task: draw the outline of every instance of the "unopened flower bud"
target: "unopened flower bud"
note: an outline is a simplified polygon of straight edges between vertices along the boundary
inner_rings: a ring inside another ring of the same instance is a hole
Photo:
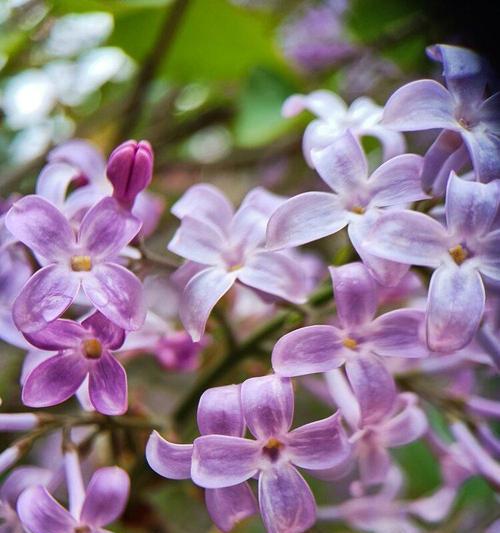
[[[129,140],[118,146],[111,154],[108,161],[106,170],[108,178],[112,184],[114,189],[113,195],[120,203],[128,208],[131,208],[137,195],[148,186],[152,178],[153,162],[154,156],[150,144],[146,141],[137,142],[133,140]]]
[[[6,449],[0,453],[0,474],[9,468],[15,463],[16,463],[19,458],[21,454],[21,450],[19,446],[13,446]]]
[[[36,415],[32,413],[2,413],[0,416],[0,431],[12,432],[17,431],[28,431],[38,426],[40,422],[40,418]]]

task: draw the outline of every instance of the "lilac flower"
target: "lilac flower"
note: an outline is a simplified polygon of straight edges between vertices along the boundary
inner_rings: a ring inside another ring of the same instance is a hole
[[[116,256],[122,249],[138,232],[141,224],[139,220],[125,210],[112,198],[105,198],[87,212],[82,221],[76,236],[69,223],[60,211],[45,199],[31,194],[16,202],[7,215],[6,223],[9,230],[22,242],[32,249],[35,254],[43,259],[44,266],[29,279],[14,303],[13,316],[16,326],[24,332],[30,333],[42,328],[57,318],[72,304],[81,287],[92,304],[108,318],[124,329],[131,330],[137,329],[142,325],[145,315],[141,283],[130,271],[116,263]]]
[[[217,435],[203,435],[195,440],[191,468],[191,476],[194,482],[205,488],[216,489],[238,485],[254,476],[258,476],[260,511],[267,530],[271,532],[296,533],[304,531],[313,525],[316,515],[314,498],[307,484],[295,467],[302,467],[312,472],[329,469],[343,463],[350,454],[350,447],[340,424],[339,413],[290,431],[293,414],[293,390],[291,380],[273,375],[262,377],[249,379],[241,385],[241,404],[245,422],[256,440],[250,440],[239,436]]]
[[[210,312],[220,298],[238,281],[260,291],[297,303],[305,302],[308,288],[307,277],[299,264],[284,253],[267,251],[263,247],[267,220],[260,207],[245,199],[236,214],[228,201],[216,188],[208,185],[198,185],[190,188],[172,208],[172,213],[181,219],[181,225],[168,245],[169,250],[197,264],[197,273],[187,282],[182,295],[179,313],[184,326],[194,341],[198,341],[203,333]]]
[[[111,355],[111,350],[118,350],[123,343],[125,335],[124,331],[108,320],[100,313],[96,312],[80,324],[72,321],[61,319],[54,321],[38,332],[25,334],[30,343],[43,350],[57,351],[56,355],[44,360],[29,373],[24,383],[22,394],[23,404],[33,407],[43,407],[55,405],[63,402],[73,395],[88,376],[88,387],[90,399],[96,410],[104,414],[111,415],[123,414],[127,408],[127,380],[125,371],[119,362]]]
[[[207,389],[201,396],[198,407],[198,425],[202,435],[216,434],[242,437],[246,430],[241,405],[240,392],[241,388],[238,384]],[[218,528],[225,532],[230,530],[239,522],[257,512],[257,505],[249,485],[245,482],[228,487],[209,489],[205,490],[205,502],[211,518]],[[191,475],[191,468],[193,445],[185,444],[175,444],[164,439],[155,431],[149,439],[146,449],[146,456],[151,468],[164,477],[172,479],[189,479]]]
[[[498,283],[500,279],[500,267],[498,249],[500,241],[500,232],[493,223],[500,198],[500,189],[497,181],[486,184],[465,181],[452,174],[448,183],[446,198],[446,227],[423,213],[404,211],[386,213],[376,221],[364,244],[368,251],[380,257],[403,263],[432,267],[436,269],[431,279],[427,307],[427,341],[430,348],[437,351],[451,351],[459,349],[469,343],[476,332],[483,313],[485,302],[485,291],[482,278]]]
[[[420,177],[422,157],[411,154],[400,155],[388,161],[381,166],[369,177],[368,166],[362,147],[352,134],[348,131],[327,148],[312,152],[312,157],[317,171],[333,192],[305,192],[290,199],[277,209],[270,218],[267,230],[267,245],[270,250],[300,245],[335,233],[347,226],[351,242],[363,260],[383,285],[395,285],[408,270],[400,265],[382,261],[368,253],[363,246],[364,237],[385,207],[399,206],[427,197],[421,190]]]
[[[481,58],[469,50],[453,46],[437,45],[428,49],[429,56],[443,62],[447,89],[434,80],[421,80],[412,82],[398,89],[388,101],[384,110],[383,125],[401,131],[414,131],[440,128],[459,134],[467,146],[475,170],[480,181],[486,182],[500,177],[500,117],[498,113],[499,92],[484,101],[484,95],[487,78]],[[460,148],[449,135],[441,138],[434,148],[431,156],[436,158],[435,162],[442,163]],[[463,157],[459,152],[452,161],[447,163],[447,171],[460,169]]]
[[[337,309],[338,325],[315,325],[297,329],[279,339],[272,352],[272,367],[279,375],[291,377],[326,371],[345,365],[349,382],[360,405],[362,423],[366,424],[378,421],[392,410],[395,399],[395,383],[380,357],[403,357],[412,358],[425,357],[428,353],[420,334],[424,321],[424,311],[412,309],[398,309],[374,318],[377,307],[377,295],[375,282],[361,262],[352,264],[330,269]]]
[[[308,125],[304,133],[303,142],[303,148],[304,156],[309,166],[315,167],[315,163],[312,157],[312,151],[328,147],[349,130],[358,140],[364,136],[373,136],[379,140],[383,148],[383,159],[386,161],[405,152],[405,143],[403,135],[391,130],[381,124],[383,109],[367,97],[356,98],[348,108],[342,99],[335,93],[325,90],[318,90],[306,95],[292,95],[283,103],[282,114],[286,117],[292,117],[307,109],[318,117]]]

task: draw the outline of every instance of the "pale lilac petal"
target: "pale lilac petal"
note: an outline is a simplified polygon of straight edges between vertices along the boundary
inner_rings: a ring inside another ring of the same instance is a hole
[[[191,477],[195,483],[205,488],[220,488],[232,486],[243,482],[255,475],[258,471],[261,454],[261,446],[258,442],[238,437],[219,435],[208,435],[197,438],[193,444],[193,452],[191,470]]]
[[[349,382],[358,401],[360,406],[361,418],[363,424],[376,422],[390,412],[393,407],[396,395],[394,380],[378,356],[367,354],[363,354],[349,359],[346,363],[346,370]]]
[[[500,282],[500,256],[499,252],[500,248],[500,229],[490,232],[485,238],[480,241],[478,249],[478,258],[480,262],[478,268],[482,274],[490,278],[495,282]]]
[[[457,493],[456,489],[446,485],[434,492],[431,496],[420,498],[409,503],[408,508],[411,513],[428,522],[441,522],[450,512]],[[484,533],[494,533],[493,531]]]
[[[31,486],[36,485],[46,486],[52,478],[54,474],[50,470],[34,466],[21,466],[16,468],[5,478],[0,489],[0,501],[8,503],[14,510],[19,496],[23,491]]]
[[[236,272],[227,273],[224,269],[217,267],[204,269],[194,276],[187,284],[182,295],[179,311],[180,318],[186,330],[195,342],[200,340],[205,330],[205,326],[211,311],[215,305],[231,287],[236,279]]]
[[[316,506],[314,497],[307,483],[292,465],[283,464],[279,467],[266,470],[259,475],[259,502],[262,518],[267,531],[271,533],[301,533],[312,527],[316,520]]]
[[[184,216],[179,227],[168,245],[168,250],[182,257],[195,262],[209,265],[222,264],[223,260],[222,255],[223,250],[227,247],[227,238],[218,227],[210,223],[201,221],[191,216]]]
[[[500,197],[500,190],[497,183],[493,182],[486,184],[464,180],[452,173],[449,179],[446,196],[446,205],[445,203],[447,225],[450,231],[462,238],[470,236],[481,236],[489,229],[495,217]]]
[[[372,320],[378,305],[377,290],[376,282],[362,263],[354,262],[337,268],[331,267],[329,268],[332,280],[334,293],[334,298],[336,305],[338,317],[344,328],[356,328],[364,325]]]
[[[60,319],[52,322],[42,329],[36,332],[25,334],[26,339],[34,346],[42,350],[57,351],[61,349],[74,348],[78,348],[82,340],[85,336],[86,332],[82,325],[73,321],[64,319]]]
[[[369,334],[369,340],[372,344],[374,352],[381,356],[389,356],[413,358],[424,357],[430,355],[424,341],[425,319],[425,312],[414,309],[397,309],[379,317],[373,322],[371,330]]]
[[[171,211],[176,217],[182,219],[186,216],[192,217],[204,222],[208,222],[217,226],[223,231],[227,229],[233,216],[233,208],[225,196],[215,187],[209,184],[198,184],[189,188],[179,200],[172,206]]]
[[[85,319],[82,323],[84,329],[91,332],[95,337],[100,340],[103,345],[112,350],[116,350],[121,347],[125,339],[125,331],[112,322],[99,312],[94,312],[91,316]]]
[[[368,440],[368,442],[361,442],[356,451],[358,456],[359,471],[361,480],[364,485],[370,485],[382,483],[386,478],[391,466],[392,462],[391,458],[387,450],[375,442]]]
[[[454,266],[443,266],[434,272],[430,282],[427,309],[427,343],[432,350],[449,352],[460,349],[470,342],[477,330],[484,311],[485,301],[485,290],[479,273],[473,269]]]
[[[341,205],[339,199],[335,194],[322,192],[306,192],[293,197],[280,206],[270,218],[267,230],[267,248],[276,249],[296,246],[316,240],[335,233],[347,225],[348,221],[348,213]]]
[[[102,263],[93,267],[91,273],[83,278],[82,284],[85,293],[94,306],[106,317],[125,330],[137,330],[143,325],[146,313],[142,284],[137,277],[121,265],[110,263]]]
[[[27,489],[19,497],[17,505],[17,510],[20,518],[24,526],[28,528],[31,533],[73,533],[77,523],[70,513],[59,504],[47,491],[43,486],[35,486]]]
[[[15,202],[7,214],[5,220],[6,227],[14,236],[38,254],[52,262],[62,261],[68,258],[75,246],[75,238],[72,230],[68,222],[61,212],[53,205],[42,197],[34,195],[28,195]]]
[[[489,131],[485,129],[478,128],[472,131],[465,130],[462,132],[465,142],[468,146],[474,169],[480,181],[485,182],[500,178],[500,158],[499,154],[500,148],[500,140],[498,136],[498,132]]]
[[[347,111],[347,107],[344,101],[336,94],[330,91],[324,90],[316,90],[307,95],[293,95],[287,98],[283,104],[282,109],[282,113],[284,117],[289,118],[294,116],[306,109],[324,120],[333,120],[344,116]]]
[[[440,265],[444,257],[448,257],[448,234],[443,226],[429,216],[421,213],[410,211],[390,211],[381,215],[375,223],[370,234],[362,244],[368,252],[383,258],[402,263],[424,266],[436,267]]]
[[[137,196],[131,212],[136,217],[142,221],[142,226],[140,230],[139,235],[146,238],[153,234],[159,224],[166,205],[165,199],[161,196],[151,193],[148,190],[140,192]]]
[[[413,154],[405,154],[393,158],[376,169],[369,179],[369,186],[371,194],[370,206],[384,207],[389,206],[396,206],[427,198],[429,197],[423,192],[420,176],[423,164],[423,157]]]
[[[24,332],[29,333],[39,330],[62,315],[76,297],[79,289],[80,283],[79,279],[65,268],[61,266],[53,264],[40,269],[30,278],[21,291],[13,305],[13,318],[17,327]]]
[[[105,351],[101,357],[93,363],[89,371],[89,394],[91,402],[97,411],[103,414],[110,415],[120,415],[125,413],[128,405],[127,396],[127,378],[125,370],[122,366],[109,352]]]
[[[250,190],[245,196],[240,205],[240,209],[250,206],[257,210],[261,215],[267,219],[271,216],[274,211],[288,199],[288,197],[273,193],[262,187],[258,186]]]
[[[97,260],[103,260],[116,256],[138,233],[142,225],[141,221],[120,205],[114,198],[106,197],[88,211],[81,222],[78,234],[78,245],[90,255]]]
[[[438,128],[457,129],[458,124],[453,117],[454,103],[451,95],[442,85],[432,80],[419,80],[407,84],[397,90],[389,99],[384,108],[382,124],[391,128],[403,131],[414,131]]]
[[[234,216],[230,225],[229,231],[232,246],[246,251],[254,250],[264,244],[266,236],[266,228],[270,214],[265,216],[259,208],[248,203],[242,204]]]
[[[123,513],[129,496],[130,484],[130,478],[123,469],[116,467],[106,467],[98,469],[93,475],[87,487],[86,494],[81,514],[81,521],[92,526],[104,526],[114,521]]]
[[[406,152],[406,144],[404,136],[400,133],[395,131],[392,131],[383,126],[373,125],[375,126],[364,126],[358,131],[364,136],[371,136],[377,138],[382,145],[383,155],[383,161],[387,161]]]
[[[326,148],[312,151],[311,156],[315,168],[323,180],[333,191],[344,194],[352,194],[352,191],[366,186],[366,181],[368,177],[368,166],[365,154],[359,142],[349,129],[344,134],[335,139],[335,141]]]
[[[388,447],[396,447],[405,445],[422,437],[427,430],[428,425],[426,416],[424,412],[418,405],[418,399],[414,394],[408,393],[403,393],[398,396],[398,402],[402,403],[399,413],[383,424],[381,431],[384,441]]]
[[[345,131],[345,128],[336,126],[322,120],[314,120],[308,124],[303,134],[302,147],[304,158],[309,167],[314,168],[314,164],[312,160],[312,151],[328,147],[330,145]]]
[[[340,412],[338,412],[328,418],[321,420],[299,427],[288,434],[286,441],[286,450],[290,457],[291,462],[297,466],[304,468],[316,470],[323,469],[329,469],[345,462],[351,454],[351,448],[341,424]]]
[[[229,487],[214,489],[207,489],[205,492],[205,503],[210,517],[217,527],[219,529],[224,532],[229,532],[241,521],[257,513],[258,509],[258,505],[250,487],[246,482]]]
[[[191,462],[193,450],[193,445],[189,444],[180,444],[172,443],[163,438],[158,432],[154,431],[150,436],[146,448],[146,458],[151,468],[156,472],[162,476],[171,479],[189,479],[191,476]]]
[[[343,418],[353,431],[360,426],[360,410],[359,405],[348,382],[344,372],[340,369],[336,369],[331,371],[326,372],[324,376],[326,381],[327,387],[331,397],[340,410]]]
[[[298,304],[306,302],[309,286],[306,274],[301,264],[297,261],[283,253],[277,252],[261,252],[255,254],[248,259],[242,269],[236,271],[237,276],[239,281],[251,287]]]
[[[260,439],[279,436],[287,432],[292,422],[294,405],[293,387],[290,379],[272,375],[247,379],[241,386],[241,399],[243,412],[246,424],[253,435]]]
[[[77,390],[87,375],[88,369],[88,365],[85,359],[78,354],[73,352],[63,352],[44,361],[29,373],[24,384],[22,392],[22,400],[25,405],[32,407],[46,407],[59,404],[71,397]]]
[[[104,181],[106,163],[102,155],[93,144],[83,139],[72,139],[59,145],[50,151],[47,157],[48,162],[64,162],[73,166],[80,170],[84,176],[92,182]]]
[[[340,462],[336,465],[330,468],[317,470],[311,469],[304,469],[308,474],[318,479],[331,482],[346,477],[352,470],[354,466],[354,457],[351,452],[351,454],[345,456],[343,461]]]
[[[245,431],[245,424],[241,404],[241,385],[226,385],[228,386],[214,387],[209,389],[204,392],[200,398],[197,413],[197,421],[200,433],[205,435],[212,434],[219,434],[242,437]]]
[[[299,328],[281,337],[275,345],[272,354],[272,365],[275,372],[283,376],[292,377],[331,370],[342,365],[344,361],[343,355],[344,349],[342,342],[342,338],[338,329],[332,326],[326,326],[318,325]]]
[[[36,194],[43,197],[59,208],[63,207],[70,183],[77,178],[81,176],[80,172],[72,166],[62,162],[56,162],[45,165],[37,179],[36,188]]]

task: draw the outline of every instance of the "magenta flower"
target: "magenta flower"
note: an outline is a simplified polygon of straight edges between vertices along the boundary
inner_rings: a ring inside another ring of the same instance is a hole
[[[377,286],[364,265],[360,263],[352,263],[336,268],[330,268],[339,325],[315,325],[297,329],[283,336],[275,345],[272,355],[273,370],[281,376],[292,377],[327,371],[344,365],[351,386],[360,406],[362,423],[366,424],[377,421],[392,410],[395,399],[395,382],[380,357],[396,357],[417,358],[429,355],[421,336],[424,323],[424,312],[416,309],[398,309],[374,318],[377,307]]]
[[[238,384],[207,389],[200,398],[197,415],[199,428],[202,435],[216,434],[243,437],[246,429],[241,406],[240,392],[241,388]],[[228,487],[208,489],[205,492],[205,502],[211,518],[218,528],[225,532],[231,530],[238,522],[258,512],[255,498],[248,484],[244,482]],[[193,448],[191,444],[175,444],[164,439],[156,432],[152,432],[146,448],[146,457],[151,468],[164,477],[171,479],[190,479]]]
[[[194,341],[198,341],[203,333],[210,312],[221,297],[238,281],[260,291],[297,303],[305,303],[308,287],[308,280],[301,266],[285,253],[268,251],[263,248],[265,237],[265,228],[268,218],[264,216],[261,208],[252,204],[251,192],[236,213],[226,198],[214,187],[207,185],[198,185],[190,188],[172,208],[172,213],[181,219],[181,225],[168,245],[168,249],[192,262],[202,265],[186,285],[182,294],[179,312],[181,320]]]
[[[484,96],[487,79],[481,58],[471,51],[463,48],[445,45],[437,45],[428,49],[429,55],[435,59],[443,62],[447,89],[434,80],[422,80],[411,82],[398,89],[390,98],[385,106],[382,124],[399,131],[414,131],[432,129],[443,129],[458,133],[466,144],[476,172],[480,181],[487,182],[500,177],[500,119],[498,114],[499,92],[485,100]],[[459,149],[448,135],[435,147],[434,154],[441,162]],[[461,153],[455,153],[456,162],[451,168],[448,161],[448,170],[458,170],[462,162]],[[439,150],[444,150],[444,154],[439,154]]]
[[[76,235],[68,221],[58,209],[41,197],[29,195],[16,202],[7,215],[6,222],[8,229],[43,261],[44,266],[29,279],[14,303],[13,310],[14,322],[21,331],[30,333],[40,329],[60,316],[72,304],[81,287],[92,304],[108,318],[124,329],[129,330],[138,329],[144,321],[145,313],[141,282],[128,270],[116,262],[116,257],[123,247],[130,242],[140,229],[141,222],[125,210],[113,198],[105,198],[87,212]]]
[[[448,182],[445,207],[446,213],[446,226],[427,215],[418,212],[404,211],[385,213],[374,225],[364,244],[368,251],[380,257],[403,263],[430,267],[436,269],[431,279],[427,307],[427,341],[430,348],[437,351],[452,351],[460,349],[470,342],[478,328],[485,305],[485,291],[482,278],[498,283],[500,279],[500,266],[498,250],[500,245],[500,231],[494,221],[500,199],[500,189],[497,181],[486,184],[462,180],[452,173]]]
[[[335,233],[347,226],[351,242],[362,259],[384,285],[396,284],[406,272],[407,268],[375,258],[363,248],[364,237],[384,207],[400,206],[426,197],[421,188],[420,177],[422,157],[412,154],[400,155],[384,163],[369,177],[368,172],[368,165],[363,149],[351,132],[347,131],[326,149],[312,151],[312,156],[315,167],[321,177],[334,192],[305,192],[288,200],[274,212],[269,221],[267,232],[267,248],[277,249],[301,245]]]
[[[42,350],[57,351],[56,355],[45,359],[28,374],[23,385],[22,400],[24,404],[33,407],[44,407],[60,404],[72,396],[88,376],[88,385],[90,400],[97,411],[109,415],[121,415],[127,410],[127,380],[125,371],[122,366],[113,356],[110,351],[120,349],[125,337],[125,332],[107,319],[98,311],[81,323],[60,319],[49,324],[42,330],[25,335],[31,344]]]
[[[319,470],[330,469],[345,462],[350,454],[350,448],[340,423],[339,413],[290,431],[294,407],[293,390],[291,380],[272,375],[249,379],[241,385],[241,405],[245,421],[256,441],[237,436],[219,435],[204,435],[195,439],[191,467],[191,476],[194,482],[205,488],[216,489],[237,485],[258,475],[259,506],[264,523],[268,531],[278,533],[299,533],[314,525],[316,512],[314,497],[307,484],[295,467],[302,467],[313,473]]]
[[[130,483],[129,478],[125,471],[117,467],[106,467],[98,469],[92,476],[85,492],[81,494],[82,498],[79,505],[74,505],[70,497],[70,507],[74,507],[71,512],[62,507],[49,493],[45,488],[39,485],[28,488],[20,495],[17,505],[17,511],[23,525],[32,533],[62,533],[89,532],[102,533],[109,532],[102,528],[117,519],[123,512],[128,498]]]

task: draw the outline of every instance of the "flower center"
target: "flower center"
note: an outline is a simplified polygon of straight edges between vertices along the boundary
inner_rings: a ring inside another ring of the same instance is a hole
[[[85,357],[89,359],[99,359],[102,354],[102,347],[101,342],[97,339],[93,338],[89,339],[83,341],[83,349]]]
[[[366,209],[363,207],[358,205],[351,207],[351,210],[353,213],[361,215],[365,213]]]
[[[358,342],[356,340],[349,337],[345,337],[342,342],[343,346],[351,350],[356,350],[358,346]]]
[[[78,526],[74,528],[74,533],[91,533],[91,530],[89,526],[84,525],[82,526]]]
[[[468,252],[463,246],[459,244],[449,249],[448,251],[450,255],[453,259],[457,265],[461,265],[468,257],[469,253]]]
[[[87,255],[76,255],[71,258],[71,266],[72,270],[77,272],[86,271],[90,271],[92,267],[91,257]]]
[[[280,449],[283,447],[283,443],[272,436],[267,442],[263,448],[264,454],[268,456],[271,461],[274,462],[278,459]]]

